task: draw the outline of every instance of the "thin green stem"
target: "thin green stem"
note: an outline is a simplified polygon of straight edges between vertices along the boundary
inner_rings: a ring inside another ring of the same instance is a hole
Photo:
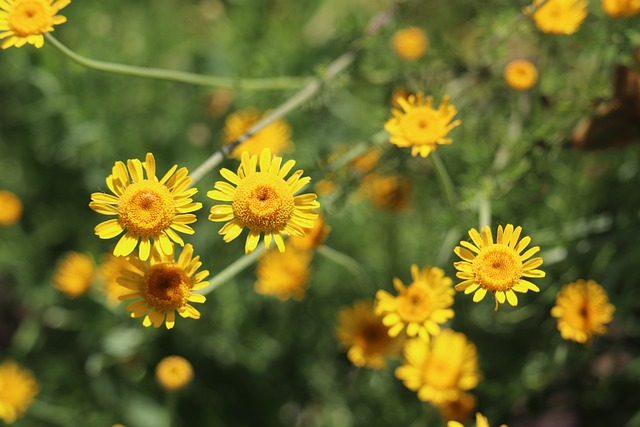
[[[429,157],[431,158],[435,169],[437,178],[445,197],[450,212],[456,224],[460,227],[462,226],[457,208],[457,199],[452,181],[448,173],[437,152],[434,151],[430,153]]]
[[[363,269],[360,263],[351,257],[341,252],[329,247],[325,245],[322,245],[315,249],[317,253],[335,263],[340,265],[351,272],[355,276],[359,277],[363,274]]]
[[[239,273],[257,261],[258,259],[266,250],[263,244],[261,245],[248,255],[244,255],[235,261],[216,275],[209,281],[209,285],[200,292],[201,294],[206,295],[218,288],[229,281]]]
[[[481,191],[478,196],[478,203],[479,225],[479,229],[480,229],[486,226],[490,226],[491,220],[492,215],[491,202],[486,191]]]
[[[49,33],[45,33],[46,42],[73,61],[88,68],[96,70],[115,74],[152,79],[176,82],[202,86],[254,90],[297,89],[310,79],[308,78],[282,76],[284,77],[246,79],[204,75],[179,71],[128,65],[90,59],[73,51],[59,41]]]

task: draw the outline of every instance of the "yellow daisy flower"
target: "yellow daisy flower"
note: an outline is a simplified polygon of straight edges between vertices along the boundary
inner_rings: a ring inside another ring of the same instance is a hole
[[[153,249],[150,259],[145,263],[135,256],[128,260],[128,266],[118,280],[119,284],[135,292],[118,297],[121,301],[136,300],[127,306],[132,318],[138,318],[144,316],[143,324],[146,328],[152,325],[157,329],[164,322],[167,329],[173,328],[175,324],[175,310],[183,318],[200,319],[200,312],[189,303],[203,303],[206,299],[204,295],[192,293],[209,285],[204,280],[210,273],[206,270],[196,272],[203,265],[199,260],[199,256],[193,257],[193,247],[188,243],[183,249],[178,261],[174,262],[173,256],[161,254]]]
[[[602,8],[607,15],[611,17],[619,18],[628,17],[634,16],[640,13],[640,0],[601,0],[601,4]]]
[[[375,173],[370,173],[362,179],[359,191],[364,197],[368,198],[375,207],[390,210],[394,212],[399,212],[407,209],[411,206],[413,185],[411,179],[403,176],[393,175],[382,175]]]
[[[87,255],[75,252],[71,252],[64,257],[59,263],[53,275],[52,280],[54,287],[62,292],[69,298],[75,298],[84,294],[90,289],[94,277],[95,267],[93,259]]]
[[[442,402],[436,405],[436,407],[444,419],[461,422],[466,421],[470,416],[470,415],[477,405],[477,398],[473,395],[469,393],[461,392],[455,399]]]
[[[0,191],[0,226],[9,226],[17,223],[21,216],[22,212],[22,203],[20,198],[10,191]]]
[[[102,239],[109,239],[117,236],[126,231],[116,245],[113,252],[114,256],[127,256],[133,252],[140,241],[138,255],[141,260],[147,260],[151,251],[151,238],[155,249],[170,256],[173,252],[172,241],[184,246],[183,240],[177,233],[193,234],[194,230],[188,224],[196,222],[196,216],[191,213],[200,209],[203,205],[198,202],[194,203],[191,197],[198,192],[196,188],[189,188],[191,180],[185,167],[178,169],[175,164],[160,181],[156,176],[156,166],[153,154],[147,153],[145,162],[135,159],[128,159],[127,166],[121,161],[116,162],[112,169],[112,174],[107,177],[106,184],[115,196],[100,192],[92,193],[90,208],[101,214],[118,217],[98,224],[95,228],[95,234]],[[145,169],[147,178],[142,175]]]
[[[398,367],[395,372],[396,377],[401,380],[408,389],[416,391],[420,400],[430,402],[436,405],[448,401],[456,399],[460,393],[475,388],[479,381],[478,363],[476,347],[468,341],[465,335],[448,329],[443,331],[432,340],[431,345],[419,339],[408,340],[404,348],[404,360],[402,366]]]
[[[487,418],[485,417],[480,413],[476,413],[476,427],[490,427],[490,425]],[[447,423],[447,427],[464,427],[464,425],[457,421],[450,421]],[[505,424],[503,424],[499,427],[509,427]]]
[[[434,336],[440,333],[440,325],[454,317],[454,311],[450,308],[453,303],[455,293],[452,287],[452,280],[446,276],[442,269],[435,267],[426,267],[421,271],[417,265],[413,264],[410,269],[413,280],[412,284],[406,287],[399,278],[393,278],[393,284],[399,296],[395,297],[383,290],[379,290],[376,294],[376,314],[382,316],[382,322],[389,327],[389,335],[393,337],[398,336],[406,326],[406,334],[410,337],[418,336],[423,340],[428,341],[430,335]]]
[[[241,159],[243,151],[247,151],[250,156],[255,155],[259,155],[263,148],[268,148],[277,156],[292,145],[291,136],[291,129],[286,121],[280,119],[273,122],[263,128],[236,147],[230,154],[230,157]],[[262,119],[268,112],[261,115],[255,108],[249,108],[230,115],[227,118],[224,125],[224,145],[228,144],[237,139]]]
[[[458,112],[453,105],[449,105],[449,97],[445,95],[437,110],[433,108],[433,97],[429,96],[425,99],[423,92],[416,95],[410,95],[407,99],[399,98],[395,99],[401,107],[392,109],[392,118],[385,123],[384,128],[391,134],[390,142],[399,147],[411,147],[413,156],[419,155],[426,158],[431,152],[435,150],[438,144],[452,144],[452,139],[446,137],[450,130],[461,124],[460,120],[451,121]]]
[[[0,364],[0,419],[6,423],[10,424],[16,421],[18,417],[22,416],[26,411],[34,397],[38,394],[39,388],[34,375],[28,370],[22,368],[12,361],[6,360]]]
[[[373,303],[369,301],[358,301],[350,307],[345,307],[340,310],[336,334],[343,346],[347,348],[347,357],[355,366],[376,369],[382,369],[386,366],[385,357],[398,355],[402,346],[402,337],[389,337],[388,328],[375,313]]]
[[[575,33],[585,19],[588,13],[587,9],[588,5],[588,0],[534,0],[532,7],[540,6],[534,10],[532,17],[537,28],[544,33],[569,35]]]
[[[455,262],[454,266],[458,271],[456,276],[464,281],[455,286],[456,290],[469,294],[474,292],[473,301],[478,302],[484,298],[487,292],[493,293],[495,297],[495,310],[499,309],[498,304],[508,301],[510,305],[516,306],[518,302],[515,292],[525,293],[529,291],[539,292],[539,287],[524,278],[540,278],[545,277],[545,272],[537,269],[543,264],[543,259],[539,257],[529,259],[541,249],[537,245],[522,253],[532,240],[528,235],[520,239],[522,228],[508,224],[505,228],[498,226],[496,242],[494,244],[491,230],[488,226],[481,229],[482,236],[473,228],[468,232],[473,242],[461,241],[454,251],[463,261]]]
[[[260,257],[256,270],[257,280],[255,284],[255,291],[260,294],[277,296],[282,301],[292,298],[296,300],[300,300],[304,297],[305,289],[310,273],[309,268],[313,255],[311,251],[298,249],[287,245],[287,250],[282,253],[278,251],[271,250]]]
[[[593,280],[579,280],[564,286],[556,297],[556,304],[551,311],[551,315],[558,319],[558,329],[564,339],[582,343],[588,342],[593,335],[606,335],[607,329],[604,325],[612,321],[615,307],[608,302],[608,297],[604,289]]]
[[[224,168],[220,170],[221,175],[231,183],[220,181],[216,182],[213,190],[208,192],[207,196],[215,200],[231,202],[231,205],[214,205],[209,216],[210,221],[223,222],[228,221],[218,233],[224,236],[224,242],[229,242],[237,238],[245,227],[250,230],[245,245],[245,253],[250,253],[257,247],[262,233],[264,233],[265,246],[268,250],[273,239],[280,251],[284,252],[285,248],[283,236],[294,235],[301,237],[305,235],[304,228],[312,228],[318,213],[311,211],[319,207],[315,194],[310,193],[294,196],[297,192],[310,182],[310,177],[302,177],[303,170],[297,170],[285,181],[285,177],[295,165],[295,160],[290,160],[281,166],[282,157],[272,156],[269,149],[265,148],[260,152],[258,172],[258,156],[243,152],[241,163],[236,173]]]
[[[67,21],[66,17],[60,15],[56,15],[60,10],[70,4],[71,0],[2,0],[0,3],[0,39],[5,39],[0,48],[5,49],[12,46],[21,47],[27,43],[31,44],[38,48],[42,47],[44,43],[43,33],[54,31],[53,25],[58,25]]]
[[[104,254],[102,262],[99,268],[99,273],[103,286],[103,291],[107,299],[108,304],[113,307],[117,306],[120,302],[119,297],[130,292],[128,289],[120,285],[117,280],[127,268],[129,264],[127,261],[126,257],[116,257],[109,253],[110,254]]]
[[[538,79],[538,73],[537,69],[533,63],[524,59],[518,59],[510,62],[506,65],[504,72],[504,77],[509,87],[517,91],[528,91],[535,85]]]
[[[305,229],[305,237],[292,236],[289,238],[288,243],[295,248],[302,250],[311,250],[322,245],[327,236],[330,231],[330,227],[325,222],[323,217],[320,213],[317,218],[314,220],[312,228]]]
[[[161,387],[168,391],[176,391],[182,389],[188,385],[193,378],[193,368],[190,362],[181,356],[174,355],[163,358],[156,367],[155,372],[155,376],[156,380]]]
[[[427,50],[428,46],[428,40],[423,30],[417,27],[412,26],[396,31],[394,34],[392,40],[392,47],[397,56],[408,61],[412,61],[421,58]]]

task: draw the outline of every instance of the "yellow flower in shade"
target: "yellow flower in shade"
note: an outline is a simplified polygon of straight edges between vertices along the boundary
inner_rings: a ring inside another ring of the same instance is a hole
[[[462,392],[453,400],[444,401],[436,406],[444,420],[451,420],[461,422],[463,422],[467,420],[472,412],[477,406],[477,398],[471,394]]]
[[[412,26],[396,31],[392,39],[392,46],[395,53],[402,59],[410,61],[421,58],[427,50],[428,46],[428,40],[423,30],[417,27]]]
[[[61,291],[69,298],[75,298],[84,294],[90,289],[94,277],[95,267],[93,259],[87,255],[75,252],[70,252],[60,261],[53,275],[52,280],[54,287]]]
[[[314,220],[312,228],[305,229],[305,237],[291,236],[289,239],[288,243],[295,248],[302,250],[310,250],[322,245],[327,236],[330,231],[330,227],[325,222],[323,216],[319,214],[317,218]]]
[[[192,181],[185,167],[178,169],[175,164],[160,181],[156,176],[156,166],[153,154],[147,153],[145,162],[135,159],[128,159],[127,166],[121,161],[116,162],[112,169],[112,174],[107,177],[106,184],[115,196],[99,192],[93,193],[89,206],[98,213],[118,217],[98,224],[95,228],[95,233],[102,239],[113,238],[126,231],[116,245],[113,252],[114,256],[126,256],[133,253],[140,240],[138,256],[143,261],[148,259],[152,244],[159,252],[169,255],[173,253],[172,241],[184,246],[183,240],[177,233],[193,234],[194,230],[188,225],[196,221],[196,216],[191,213],[200,209],[203,205],[198,202],[194,203],[191,197],[198,192],[196,188],[188,188]],[[142,175],[145,169],[147,178]]]
[[[370,173],[362,179],[359,191],[364,197],[368,198],[375,207],[387,209],[397,212],[404,210],[410,207],[412,202],[411,197],[413,188],[412,181],[406,177],[394,175],[382,175],[375,173]]]
[[[601,4],[604,11],[608,16],[617,18],[630,17],[636,15],[640,12],[640,0],[601,0]]]
[[[99,267],[99,275],[103,284],[103,290],[109,305],[113,307],[117,306],[120,302],[119,297],[128,293],[130,293],[128,289],[120,285],[117,280],[127,268],[129,264],[126,257],[116,257],[111,254],[104,254],[101,265]]]
[[[7,191],[0,191],[0,226],[7,226],[15,224],[20,219],[22,212],[22,203],[19,197],[17,197],[14,193]]]
[[[181,356],[174,355],[163,358],[156,367],[155,372],[156,380],[161,387],[168,391],[176,391],[184,388],[193,380],[193,368],[190,362]]]
[[[401,107],[392,109],[392,118],[385,123],[384,128],[391,134],[390,142],[399,147],[411,147],[413,156],[419,155],[426,158],[440,144],[452,144],[452,139],[446,137],[450,130],[461,124],[460,120],[451,121],[458,112],[453,105],[449,105],[449,97],[445,95],[437,110],[433,108],[433,97],[429,96],[425,99],[423,92],[416,95],[410,95],[407,99],[400,98],[395,99]]]
[[[0,39],[6,39],[0,46],[3,50],[12,46],[21,47],[27,43],[31,44],[38,48],[42,47],[44,43],[43,33],[54,31],[53,25],[58,25],[67,21],[66,17],[56,14],[70,3],[72,0],[2,0],[0,3]]]
[[[606,335],[607,329],[604,325],[611,322],[616,308],[608,302],[608,296],[602,287],[593,280],[579,280],[564,286],[556,297],[556,304],[551,311],[551,315],[558,319],[558,329],[564,339],[582,343],[588,342],[593,335]]]
[[[380,148],[373,146],[367,150],[362,154],[358,156],[350,162],[350,168],[356,171],[363,173],[367,173],[374,169],[378,164],[382,154]]]
[[[587,16],[588,0],[534,0],[531,8],[536,8],[533,12],[532,17],[537,28],[544,33],[569,35],[575,33]],[[530,10],[528,7],[525,11]]]
[[[531,89],[536,84],[538,77],[537,69],[534,64],[527,60],[521,59],[510,61],[506,66],[504,72],[504,77],[509,87],[517,91],[526,91]]]
[[[276,120],[263,128],[239,145],[231,152],[230,157],[241,159],[242,153],[246,150],[250,156],[255,155],[259,155],[263,148],[268,148],[277,156],[292,145],[291,139],[291,130],[288,124],[283,120]],[[237,139],[263,118],[267,113],[261,115],[255,108],[249,108],[232,114],[226,119],[224,127],[224,141],[225,145]]]
[[[487,418],[485,417],[480,413],[476,413],[476,427],[490,427],[490,425]],[[447,423],[447,427],[465,427],[460,422],[456,421],[450,421]],[[508,427],[507,425],[503,424],[499,427]]]
[[[0,364],[0,419],[9,424],[15,422],[17,418],[24,414],[33,399],[39,393],[39,387],[33,374],[29,371],[22,368],[12,361],[7,360]]]
[[[376,314],[382,317],[383,323],[390,328],[389,335],[395,338],[406,326],[406,334],[410,337],[419,336],[423,341],[428,341],[430,335],[434,336],[440,333],[440,325],[454,317],[454,311],[450,308],[453,303],[453,297],[455,293],[452,287],[452,280],[446,276],[442,269],[435,267],[426,267],[421,270],[414,263],[410,268],[413,281],[411,285],[405,286],[399,278],[393,278],[393,284],[399,296],[395,297],[383,290],[377,291],[376,296],[377,303],[376,308]]]
[[[221,175],[231,183],[220,181],[216,182],[213,190],[208,192],[207,196],[214,200],[231,202],[231,205],[216,205],[211,208],[209,219],[216,222],[227,222],[218,233],[224,236],[224,242],[229,242],[237,238],[245,227],[250,230],[245,245],[245,252],[250,253],[256,248],[262,233],[264,233],[265,246],[268,250],[273,239],[280,251],[284,252],[285,248],[283,236],[294,235],[301,237],[305,235],[304,228],[312,228],[318,213],[311,211],[319,207],[315,194],[309,193],[295,196],[295,194],[311,181],[309,177],[302,177],[303,170],[297,170],[285,181],[285,177],[296,163],[292,159],[281,165],[282,157],[272,156],[269,149],[265,148],[260,152],[258,172],[258,156],[243,152],[241,163],[236,173],[224,168],[220,170]]]
[[[301,300],[304,296],[305,288],[309,278],[309,267],[313,255],[311,251],[297,249],[287,245],[287,250],[282,252],[271,250],[260,257],[256,270],[257,280],[255,284],[255,289],[257,293],[264,295],[273,295],[284,301],[290,298],[297,300]]]
[[[507,224],[505,228],[498,226],[496,242],[494,244],[491,230],[488,226],[481,229],[482,236],[474,229],[470,229],[469,234],[473,243],[463,241],[453,250],[463,261],[455,262],[454,266],[458,271],[456,276],[464,281],[455,286],[456,290],[469,294],[474,292],[473,301],[478,302],[484,298],[487,292],[493,293],[495,297],[495,310],[499,309],[498,304],[508,301],[510,305],[516,306],[518,302],[515,292],[525,293],[529,291],[539,292],[539,287],[524,278],[540,278],[545,277],[545,272],[537,269],[543,264],[543,259],[539,257],[529,259],[541,249],[537,245],[522,253],[532,240],[528,235],[520,239],[522,228]]]
[[[193,257],[193,247],[187,243],[176,263],[172,255],[163,255],[154,250],[149,260],[145,262],[136,257],[131,257],[128,261],[128,267],[118,279],[118,283],[134,292],[119,297],[120,301],[137,300],[128,304],[127,309],[133,318],[138,318],[144,316],[143,324],[146,328],[152,325],[157,329],[164,322],[167,329],[173,328],[175,324],[175,311],[183,318],[200,319],[200,312],[189,303],[203,303],[206,299],[204,295],[192,293],[209,285],[204,280],[210,273],[206,270],[196,272],[203,265],[199,260],[199,256]]]
[[[403,341],[401,337],[389,337],[388,328],[375,313],[373,303],[368,301],[357,301],[353,306],[342,308],[339,312],[339,317],[336,334],[343,346],[347,348],[347,357],[355,366],[376,369],[382,369],[386,366],[385,357],[393,357],[399,354]]]
[[[428,401],[436,405],[446,401],[455,400],[461,392],[475,388],[479,380],[478,364],[476,347],[468,341],[465,335],[446,329],[432,339],[431,345],[419,339],[408,340],[404,348],[404,360],[402,366],[398,367],[395,372],[396,377],[403,381],[404,385],[409,389],[417,392],[418,398],[423,401]]]

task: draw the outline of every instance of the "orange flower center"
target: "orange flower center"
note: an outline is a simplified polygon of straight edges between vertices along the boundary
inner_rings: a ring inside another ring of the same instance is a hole
[[[430,317],[433,311],[435,301],[428,288],[414,284],[406,288],[397,298],[397,308],[399,316],[406,322],[422,323]]]
[[[147,303],[157,311],[164,313],[180,308],[186,305],[192,288],[192,283],[189,277],[183,269],[171,262],[167,262],[152,265],[144,277],[144,285],[142,289],[142,294]]]
[[[235,192],[232,207],[236,219],[251,230],[267,232],[282,230],[293,215],[295,205],[293,194],[284,179],[266,172],[258,172],[244,178],[238,185]]]
[[[510,289],[517,284],[522,276],[522,263],[518,255],[515,250],[504,244],[493,244],[482,248],[480,252],[473,261],[472,269],[475,277],[475,281],[482,287],[491,292],[505,291]]]
[[[441,117],[437,111],[425,106],[414,108],[405,115],[400,118],[400,124],[404,137],[413,144],[417,145],[434,144],[448,132],[447,128],[448,120]]]
[[[427,361],[423,372],[424,378],[424,383],[430,385],[435,388],[442,389],[447,389],[456,388],[459,381],[460,373],[460,369],[448,358],[432,354]]]
[[[378,353],[387,348],[392,338],[388,336],[388,328],[385,326],[376,318],[369,321],[361,325],[359,333],[357,336],[355,344],[360,347],[366,352],[373,353]]]
[[[173,196],[167,187],[154,181],[149,181],[145,180],[131,184],[125,190],[119,201],[118,208],[119,221],[122,226],[133,233],[139,236],[156,236],[171,225],[175,214],[175,206]]]
[[[54,12],[48,2],[41,0],[17,0],[14,4],[13,9],[8,13],[7,22],[10,29],[16,35],[22,37],[33,35],[38,35],[52,30]]]

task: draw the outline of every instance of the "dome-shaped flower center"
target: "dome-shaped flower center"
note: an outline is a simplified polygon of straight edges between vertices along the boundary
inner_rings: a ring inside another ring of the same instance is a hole
[[[414,284],[406,288],[397,298],[397,311],[401,318],[406,322],[422,323],[430,317],[433,311],[435,301],[428,288]]]
[[[23,37],[42,34],[50,30],[53,24],[53,11],[48,2],[43,0],[18,0],[14,5],[12,10],[7,18],[7,22],[10,29],[17,35]]]
[[[125,190],[119,201],[118,210],[119,220],[122,226],[133,233],[139,236],[155,236],[170,226],[175,215],[175,206],[173,197],[167,187],[156,182],[146,180],[131,184]]]
[[[235,218],[250,230],[268,232],[283,229],[292,216],[295,206],[294,197],[289,187],[284,179],[266,172],[257,172],[242,179],[236,189],[232,206]]]
[[[192,286],[191,280],[183,269],[171,262],[166,262],[152,265],[144,277],[144,285],[142,291],[143,296],[147,303],[156,310],[162,313],[168,312],[183,307],[187,302]]]
[[[458,384],[461,372],[458,366],[456,366],[455,361],[442,355],[432,354],[427,361],[423,372],[424,383],[430,385],[435,388],[442,389],[447,389],[456,388]]]
[[[475,277],[475,281],[490,292],[505,291],[510,289],[518,283],[522,275],[522,263],[518,255],[515,250],[503,244],[493,244],[483,248],[473,261],[472,269]]]
[[[400,124],[404,137],[408,140],[417,145],[426,144],[433,144],[447,133],[447,121],[441,119],[436,111],[428,107],[416,107],[409,112],[400,119]]]

